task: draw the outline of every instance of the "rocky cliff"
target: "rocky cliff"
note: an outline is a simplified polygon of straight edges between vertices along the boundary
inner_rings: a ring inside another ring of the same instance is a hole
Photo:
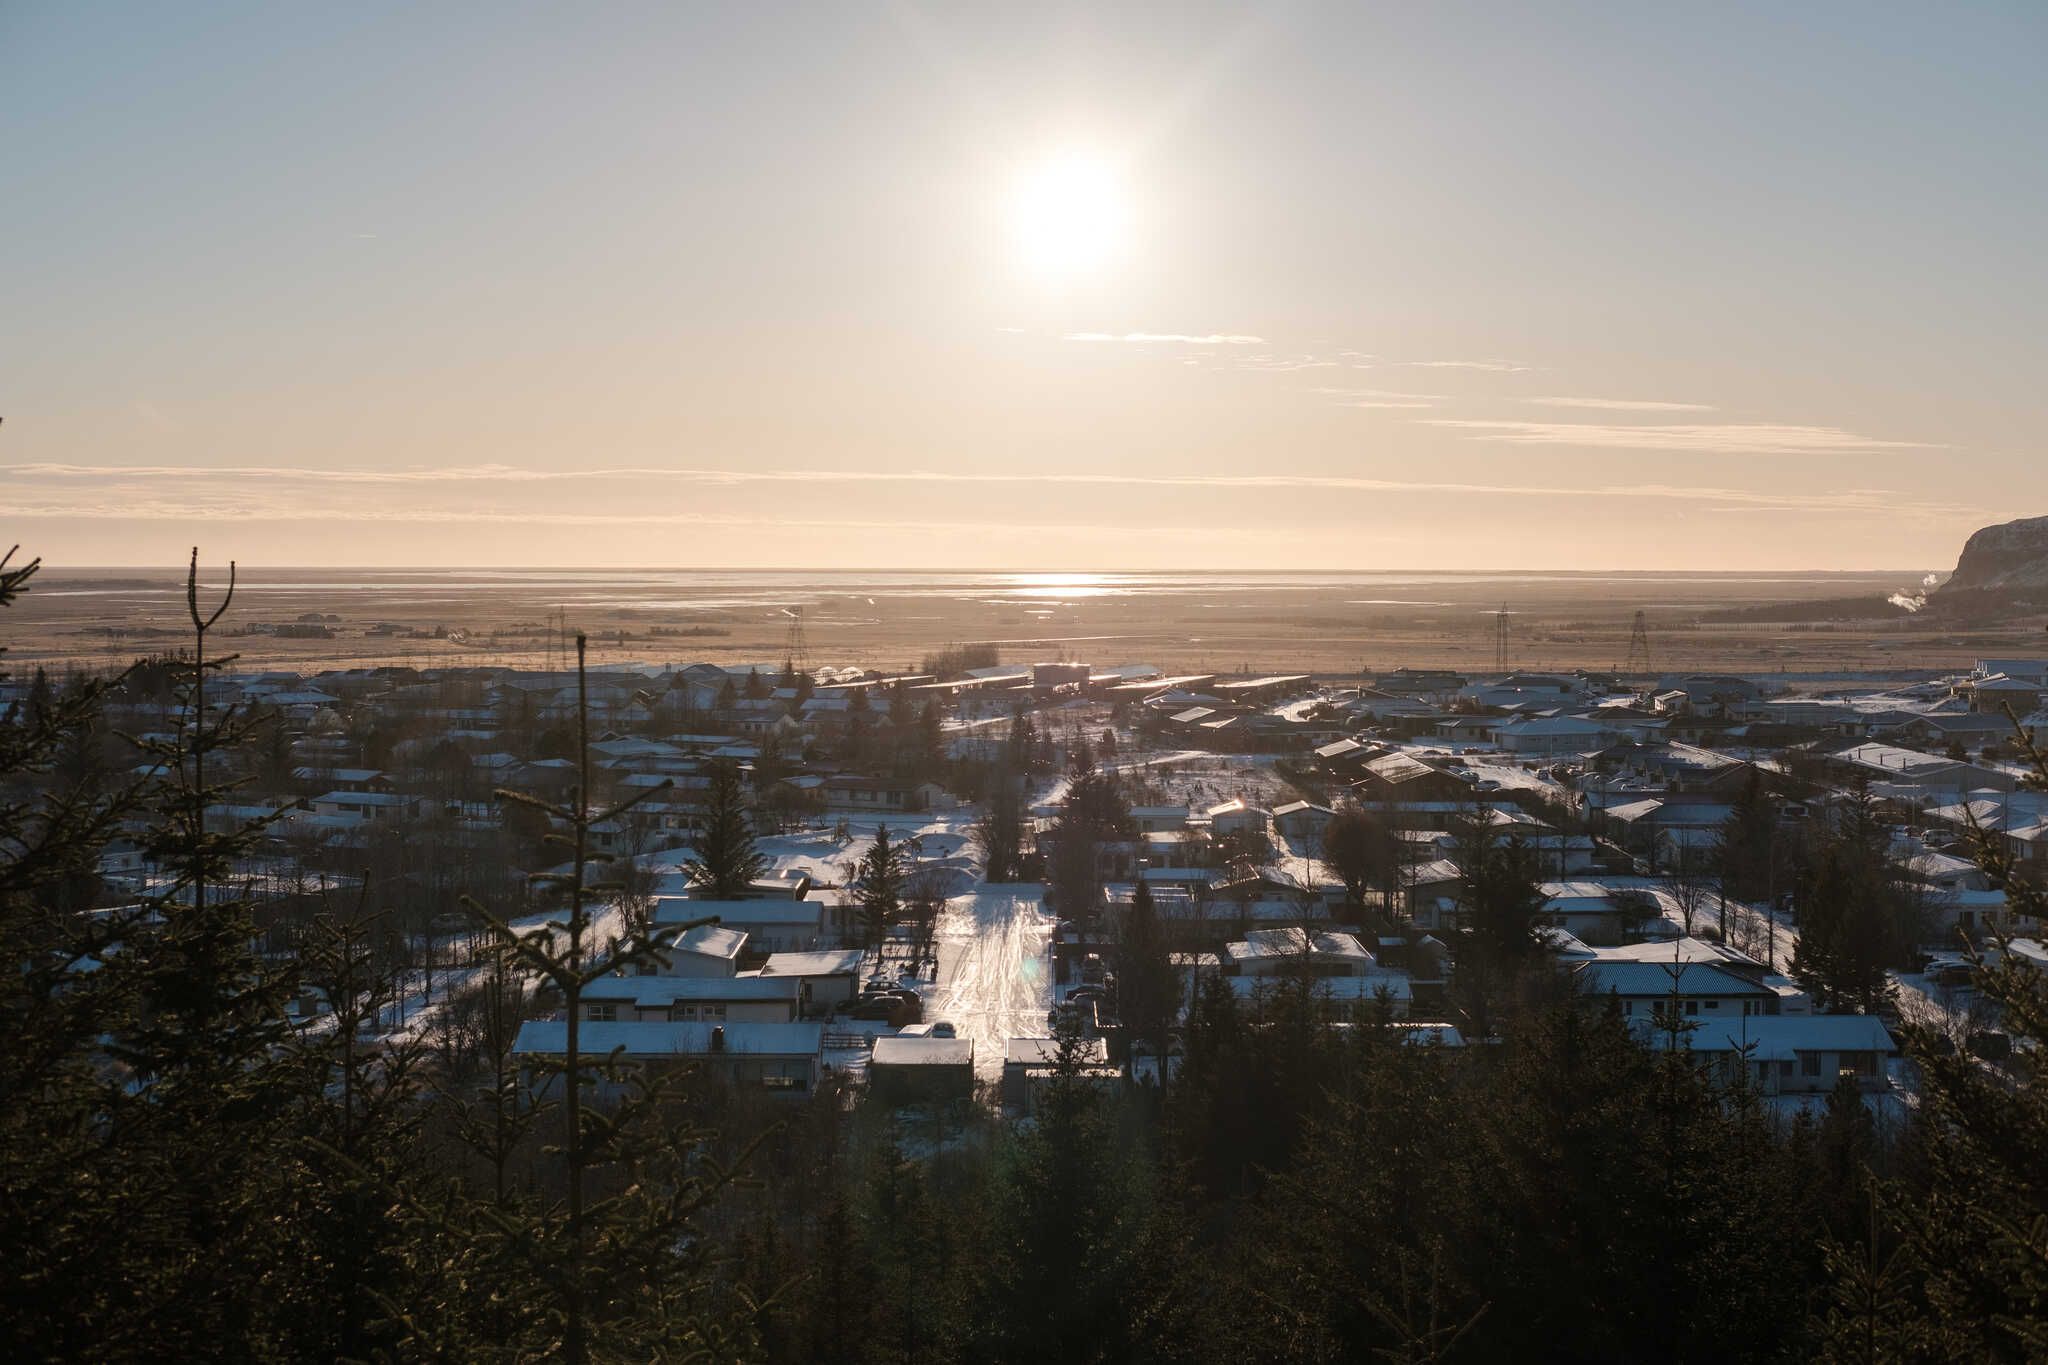
[[[1954,574],[1932,595],[1935,602],[1969,597],[2014,599],[2048,597],[2048,517],[2030,517],[1984,528],[1973,534],[1964,546]]]

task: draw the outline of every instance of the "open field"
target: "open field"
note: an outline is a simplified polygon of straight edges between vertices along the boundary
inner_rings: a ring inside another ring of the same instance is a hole
[[[270,570],[245,570],[230,625],[247,633],[229,642],[247,666],[303,669],[368,664],[547,666],[562,661],[562,627],[589,632],[596,662],[782,662],[794,613],[801,610],[809,663],[904,669],[949,643],[992,642],[1005,662],[1064,657],[1100,662],[1145,661],[1173,671],[1310,671],[1335,677],[1400,665],[1490,669],[1495,659],[1494,612],[1507,607],[1513,668],[1616,668],[1624,659],[1635,612],[1647,615],[1654,669],[1894,673],[1966,664],[1979,655],[2039,650],[2045,641],[2038,623],[1962,629],[1921,616],[1842,622],[1702,621],[1704,615],[1765,603],[1883,597],[1920,581],[1919,571],[1840,574],[1142,574],[835,573],[824,571],[652,571]],[[13,663],[110,663],[179,645],[184,604],[180,572],[48,568],[5,623]],[[325,632],[320,638],[287,638],[267,631],[280,626]]]

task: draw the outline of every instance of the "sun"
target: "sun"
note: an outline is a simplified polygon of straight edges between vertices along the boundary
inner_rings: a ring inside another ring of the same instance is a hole
[[[1010,227],[1022,263],[1038,274],[1061,278],[1097,273],[1112,262],[1124,242],[1127,219],[1125,196],[1115,166],[1106,159],[1086,152],[1068,152],[1031,166],[1018,176],[1010,206]]]

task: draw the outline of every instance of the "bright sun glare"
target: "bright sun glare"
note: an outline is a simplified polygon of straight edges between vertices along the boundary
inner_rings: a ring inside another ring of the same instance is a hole
[[[1100,157],[1083,153],[1069,153],[1028,168],[1018,179],[1011,204],[1011,226],[1021,258],[1033,270],[1049,276],[1069,277],[1099,270],[1112,259],[1123,238],[1126,218],[1121,184],[1112,165]]]

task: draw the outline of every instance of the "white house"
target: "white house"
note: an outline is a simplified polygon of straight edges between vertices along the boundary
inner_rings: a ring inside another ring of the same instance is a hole
[[[1869,1015],[1811,1014],[1807,1015],[1745,1016],[1707,1022],[1679,1034],[1676,1046],[1701,1056],[1726,1076],[1738,1065],[1746,1065],[1751,1079],[1764,1094],[1824,1093],[1833,1089],[1842,1075],[1850,1075],[1865,1092],[1888,1088],[1886,1063],[1898,1055],[1898,1046],[1880,1019]],[[1671,1045],[1671,1033],[1646,1019],[1634,1025],[1638,1036],[1659,1051]]]

